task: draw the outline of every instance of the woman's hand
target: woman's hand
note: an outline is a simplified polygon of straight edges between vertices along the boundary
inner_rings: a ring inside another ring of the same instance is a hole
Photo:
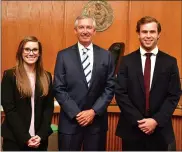
[[[32,137],[31,137],[28,142],[28,146],[34,148],[38,148],[38,147],[40,144],[41,138],[37,135]]]

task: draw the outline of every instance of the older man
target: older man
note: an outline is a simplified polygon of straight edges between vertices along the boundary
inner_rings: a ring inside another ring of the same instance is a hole
[[[95,150],[93,151],[101,150],[105,150],[106,132],[108,128],[107,115],[107,108],[114,95],[114,65],[112,57],[109,51],[107,51],[92,43],[92,37],[96,34],[95,27],[96,24],[94,19],[88,16],[78,16],[75,22],[75,27],[74,31],[78,39],[78,43],[70,47],[63,50],[58,53],[57,58],[55,69],[54,80],[54,86],[55,96],[57,100],[61,107],[59,126],[59,150],[81,150],[83,144],[83,150]]]

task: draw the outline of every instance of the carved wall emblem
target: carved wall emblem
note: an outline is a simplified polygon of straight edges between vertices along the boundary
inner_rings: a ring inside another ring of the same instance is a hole
[[[88,15],[94,17],[96,21],[96,31],[103,31],[107,29],[112,23],[114,18],[113,13],[113,11],[110,5],[105,1],[92,1],[88,2],[86,6],[83,9],[82,14],[84,15]]]

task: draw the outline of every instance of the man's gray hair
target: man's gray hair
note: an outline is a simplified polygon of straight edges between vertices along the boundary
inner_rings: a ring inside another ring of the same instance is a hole
[[[96,28],[96,22],[94,18],[88,15],[81,15],[77,17],[74,24],[74,28],[76,28],[78,25],[78,21],[84,19],[92,19],[93,23],[93,27]]]

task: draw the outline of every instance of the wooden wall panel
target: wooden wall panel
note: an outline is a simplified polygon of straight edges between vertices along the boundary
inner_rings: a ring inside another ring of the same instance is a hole
[[[66,47],[68,47],[76,43],[77,41],[77,39],[74,32],[74,24],[76,17],[80,15],[85,4],[89,2],[85,1],[66,1],[65,4],[65,26],[64,30],[65,34],[64,45]]]
[[[15,5],[16,3],[10,4],[7,2],[3,2],[4,6],[3,4],[4,7],[2,7],[2,71],[7,68],[12,67],[10,66],[15,65],[15,50],[17,47],[17,37],[14,31],[17,31],[16,17],[10,12],[16,11],[17,13],[16,9],[13,9],[13,4]]]
[[[173,117],[172,122],[173,122],[173,126],[175,134],[176,142],[176,150],[181,151],[182,151],[182,117],[176,116],[177,117]]]
[[[75,18],[81,13],[83,8],[87,3],[89,1],[2,1],[2,71],[15,65],[15,54],[19,43],[22,38],[27,35],[34,35],[38,37],[42,43],[44,51],[43,54],[45,68],[53,74],[57,51],[78,42],[73,31]],[[94,42],[107,50],[113,42],[125,42],[125,54],[137,49],[139,45],[135,28],[137,20],[143,16],[147,15],[151,15],[157,18],[162,23],[162,33],[159,45],[161,49],[177,58],[180,71],[182,75],[182,66],[181,27],[181,6],[182,2],[178,1],[108,1],[114,12],[114,22],[108,29],[103,32],[98,32],[94,38]]]
[[[56,57],[58,50],[62,49],[63,47],[62,41],[64,36],[64,32],[63,28],[64,22],[64,1],[59,2],[57,1],[2,1],[2,59],[2,71],[15,65],[15,59],[16,51],[20,41],[27,35],[33,35],[37,37],[42,43],[43,47],[43,58],[44,64],[46,69],[53,73],[55,62]]]
[[[120,2],[121,1],[113,2],[109,1],[108,3],[110,4],[113,9],[114,7],[114,18],[115,18],[113,23],[106,31],[102,32],[97,32],[93,40],[96,44],[106,49],[108,49],[112,43],[117,42],[122,42],[126,43],[126,39],[127,23],[127,12],[128,2],[124,1]],[[72,45],[77,42],[77,39],[75,35],[74,37],[74,22],[76,17],[81,14],[82,10],[87,3],[87,1],[66,1],[65,6],[65,30],[66,35],[64,45],[65,43],[65,47]],[[112,32],[112,37],[111,35]]]
[[[122,150],[122,142],[121,138],[116,136],[115,134],[116,130],[116,127],[118,123],[119,117],[119,113],[109,113],[108,120],[108,126],[109,126],[107,134],[107,139],[106,150],[109,151],[118,151]]]
[[[94,40],[95,43],[106,49],[108,49],[113,43],[118,42],[124,42],[126,45],[127,41],[127,27],[128,21],[127,23],[128,5],[128,1],[108,1],[108,2],[111,6],[113,8],[114,20],[112,24],[108,29],[103,32],[97,32],[95,37]]]

